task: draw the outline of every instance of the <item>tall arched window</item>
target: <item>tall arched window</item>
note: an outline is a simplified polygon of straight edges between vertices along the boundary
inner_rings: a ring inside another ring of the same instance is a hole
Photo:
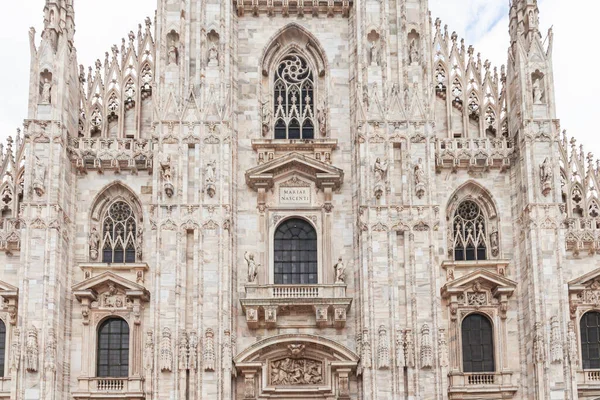
[[[462,336],[463,372],[468,373],[495,372],[494,351],[492,325],[488,318],[480,314],[471,314],[464,319],[461,326]]]
[[[454,249],[454,260],[459,261],[487,260],[486,220],[478,204],[470,200],[466,200],[459,205],[457,210],[453,219]]]
[[[278,66],[274,76],[274,104],[275,126],[275,139],[314,139],[315,122],[314,93],[314,85],[313,74],[305,58],[295,52],[291,52],[282,59]]]
[[[582,361],[583,369],[600,369],[600,312],[591,311],[583,315],[580,321],[581,349]]]
[[[274,284],[314,284],[318,283],[317,247],[317,237],[315,229],[307,222],[301,219],[289,219],[280,224],[275,232],[274,245]]]
[[[6,326],[4,322],[5,321],[0,320],[0,377],[4,377],[5,375],[5,370],[6,350]]]
[[[109,208],[105,216],[103,223],[103,263],[134,263],[136,260],[136,237],[137,233],[136,220],[135,216],[129,204],[123,201],[115,201]]]
[[[129,376],[129,328],[127,323],[123,319],[117,318],[111,318],[103,322],[100,326],[98,332],[97,355],[97,377],[111,377],[116,378]]]

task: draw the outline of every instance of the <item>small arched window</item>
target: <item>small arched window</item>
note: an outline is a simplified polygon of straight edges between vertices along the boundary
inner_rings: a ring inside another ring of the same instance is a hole
[[[486,221],[484,216],[478,204],[470,200],[466,200],[459,205],[457,210],[453,219],[454,249],[454,259],[457,261],[463,261],[486,260],[487,256]]]
[[[581,347],[582,361],[583,369],[600,369],[600,312],[591,311],[583,315],[580,322]]]
[[[129,328],[127,323],[123,319],[117,318],[112,318],[104,321],[100,326],[98,332],[97,355],[97,377],[109,377],[116,378],[129,376]]]
[[[275,128],[275,139],[314,139],[315,124],[314,93],[315,92],[313,74],[305,58],[295,52],[291,52],[282,59],[277,68],[274,75],[274,102]]]
[[[480,314],[470,314],[462,322],[461,328],[463,364],[463,372],[468,373],[495,372],[494,351],[492,325],[488,318]]]
[[[137,229],[136,218],[129,204],[123,201],[115,201],[109,208],[103,221],[103,263],[133,263],[136,261]]]
[[[0,377],[4,377],[5,375],[5,370],[6,350],[6,326],[4,322],[5,321],[0,320]]]
[[[275,232],[274,245],[274,284],[314,284],[318,283],[317,247],[317,237],[315,229],[307,222],[301,219],[289,219],[280,224]]]

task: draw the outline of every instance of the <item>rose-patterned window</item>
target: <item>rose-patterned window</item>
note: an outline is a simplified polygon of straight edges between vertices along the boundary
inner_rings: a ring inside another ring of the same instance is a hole
[[[305,58],[294,51],[283,58],[276,69],[274,77],[274,91],[275,139],[314,139],[315,124],[314,93],[314,83],[313,74]]]
[[[112,318],[104,321],[100,326],[98,332],[97,355],[97,377],[103,377],[120,378],[129,376],[129,328],[127,322],[120,318]]]
[[[122,201],[117,201],[110,206],[103,221],[103,234],[102,238],[103,260],[104,263],[134,263],[136,260],[136,237],[137,233],[135,216],[129,204]]]
[[[470,200],[466,200],[459,205],[453,220],[453,232],[454,260],[461,261],[486,260],[487,256],[486,222],[483,214],[479,206],[474,202]]]
[[[493,336],[492,325],[488,318],[480,314],[470,314],[462,321],[461,328],[463,363],[463,372],[470,373],[495,372]]]

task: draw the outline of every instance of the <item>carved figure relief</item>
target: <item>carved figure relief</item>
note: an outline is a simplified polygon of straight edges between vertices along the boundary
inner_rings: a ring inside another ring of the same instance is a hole
[[[335,274],[336,278],[335,279],[335,283],[345,283],[346,281],[346,268],[344,263],[343,262],[342,257],[339,257],[338,261],[334,266]]]
[[[442,367],[446,367],[449,365],[448,354],[448,349],[447,342],[446,333],[445,329],[439,329],[438,345],[440,366]]]
[[[388,165],[387,161],[383,161],[378,157],[375,162],[373,170],[375,177],[375,195],[377,199],[381,198],[385,190],[387,173],[388,169]]]
[[[153,370],[154,362],[154,346],[153,331],[149,330],[146,335],[146,339],[144,351],[144,367],[146,370],[151,372]]]
[[[425,193],[426,187],[426,178],[422,160],[420,157],[418,161],[415,165],[414,169],[415,193],[419,199],[423,197]]]
[[[371,368],[372,364],[371,357],[371,345],[369,335],[369,331],[366,329],[363,331],[361,343],[362,355],[361,354],[362,360],[362,367],[367,369]]]
[[[212,329],[208,328],[205,333],[205,337],[203,353],[203,363],[204,371],[215,371],[215,358],[214,337],[214,333]]]
[[[404,331],[405,353],[405,358],[406,366],[410,368],[414,368],[415,364],[415,351],[412,330],[408,329]]]
[[[231,333],[229,330],[225,330],[223,339],[222,348],[222,357],[223,363],[222,367],[227,370],[230,370],[232,367],[232,346]]]
[[[97,227],[93,227],[90,233],[89,240],[88,239],[90,260],[94,261],[98,260],[99,254],[98,250],[99,248],[100,240],[100,236],[96,228]]]
[[[389,369],[390,365],[390,356],[389,341],[388,337],[387,332],[384,325],[379,326],[379,332],[378,355],[378,369]]]
[[[217,46],[215,43],[212,43],[209,49],[208,54],[208,65],[211,66],[218,66],[219,64],[219,54]]]
[[[254,253],[245,252],[244,257],[246,261],[248,269],[247,281],[252,284],[257,283],[258,269],[260,266],[260,264],[257,264],[254,259],[255,257]]]
[[[167,156],[162,157],[160,161],[161,173],[163,180],[163,185],[165,193],[168,197],[172,197],[174,193],[174,187],[172,181],[172,176],[171,159],[170,155],[165,155]]]
[[[48,78],[45,78],[42,84],[42,86],[41,101],[40,99],[41,104],[51,104],[51,96],[52,84]]]
[[[416,64],[420,62],[418,44],[415,38],[410,41],[409,48],[409,63],[412,64]]]
[[[423,324],[421,331],[421,347],[420,351],[421,359],[421,368],[425,369],[433,367],[433,353],[429,327],[427,324]]]
[[[576,332],[575,331],[575,327],[573,321],[568,321],[568,353],[569,359],[572,365],[578,365],[579,363]]]
[[[273,113],[269,99],[262,102],[262,134],[264,138],[269,135],[271,131],[271,128],[273,124]],[[261,154],[258,156],[262,156],[262,152]]]
[[[16,371],[20,368],[21,350],[21,338],[20,329],[16,328],[14,332],[14,336],[11,345],[11,370]]]
[[[36,155],[35,160],[33,175],[33,189],[40,198],[45,192],[46,167]]]
[[[212,159],[207,165],[205,169],[205,190],[207,194],[211,198],[215,196],[216,190],[216,161]]]
[[[168,327],[164,327],[162,332],[162,336],[160,344],[160,367],[161,371],[166,372],[171,372],[172,370],[173,356],[171,344],[171,332]]]
[[[553,169],[550,161],[547,156],[544,161],[540,166],[540,180],[542,187],[542,195],[547,196],[551,193],[553,186],[552,181],[553,183]]]
[[[54,371],[56,368],[56,337],[54,329],[50,328],[46,339],[45,354],[45,363],[44,365],[46,370],[50,371]]]
[[[538,322],[535,324],[534,333],[534,351],[535,359],[536,363],[542,363],[545,359],[545,355],[543,329],[542,324]]]
[[[323,383],[323,367],[322,362],[303,358],[296,359],[288,358],[270,362],[270,383],[273,385],[293,386],[298,385],[315,385]]]
[[[375,66],[380,65],[381,59],[381,39],[379,33],[373,30],[369,33],[368,38],[368,46],[367,50],[368,56],[368,62],[371,66]]]
[[[187,370],[189,366],[188,365],[188,344],[189,346],[187,334],[183,329],[180,333],[178,348],[178,364],[180,370]]]
[[[188,360],[189,368],[193,370],[197,370],[198,360],[198,336],[196,331],[191,331],[189,335],[189,347]]]
[[[539,75],[541,74],[534,74],[533,77],[533,85],[532,83],[533,88],[532,90],[533,100],[534,104],[543,104],[544,102],[544,97],[543,80],[542,76]]]
[[[26,349],[26,355],[25,359],[26,363],[26,370],[29,372],[38,372],[39,355],[39,351],[38,346],[39,346],[38,339],[38,333],[36,328],[32,326],[27,332]]]
[[[322,137],[328,136],[327,135],[327,111],[325,102],[322,101],[317,111],[317,120],[319,127],[319,132]]]
[[[492,256],[497,257],[499,254],[499,234],[497,230],[494,230],[490,235],[490,246],[491,248]]]
[[[169,46],[168,54],[167,59],[168,57],[168,65],[178,65],[178,50],[176,46],[174,45],[170,45],[172,46]]]
[[[562,336],[560,330],[559,322],[557,317],[553,316],[550,321],[551,331],[551,363],[561,363],[563,358]]]

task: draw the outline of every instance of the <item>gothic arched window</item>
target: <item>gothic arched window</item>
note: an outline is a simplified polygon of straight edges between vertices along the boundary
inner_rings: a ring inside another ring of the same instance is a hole
[[[105,216],[103,223],[103,263],[134,263],[136,260],[136,245],[137,225],[135,216],[130,205],[122,201],[115,201],[109,208]]]
[[[580,321],[581,349],[583,369],[600,369],[600,312],[592,311],[583,315]]]
[[[494,351],[492,325],[488,318],[480,314],[470,314],[462,322],[461,328],[463,364],[463,372],[468,373],[495,372]]]
[[[466,200],[459,205],[457,210],[453,219],[453,229],[454,239],[453,243],[454,249],[454,259],[457,261],[487,260],[486,220],[479,206],[474,202],[470,200]]]
[[[279,64],[274,74],[274,104],[275,126],[275,139],[314,139],[315,124],[314,93],[314,85],[313,74],[306,60],[296,52],[292,52],[284,57]]]
[[[6,326],[4,322],[5,321],[0,320],[0,377],[4,377],[5,376],[5,372],[6,348]]]
[[[318,283],[317,243],[317,237],[315,229],[307,222],[301,219],[289,219],[280,224],[275,232],[274,243],[274,284],[314,284]]]
[[[109,377],[116,378],[129,376],[129,328],[127,322],[119,318],[112,318],[104,321],[100,326],[98,332],[97,355],[97,377]]]

